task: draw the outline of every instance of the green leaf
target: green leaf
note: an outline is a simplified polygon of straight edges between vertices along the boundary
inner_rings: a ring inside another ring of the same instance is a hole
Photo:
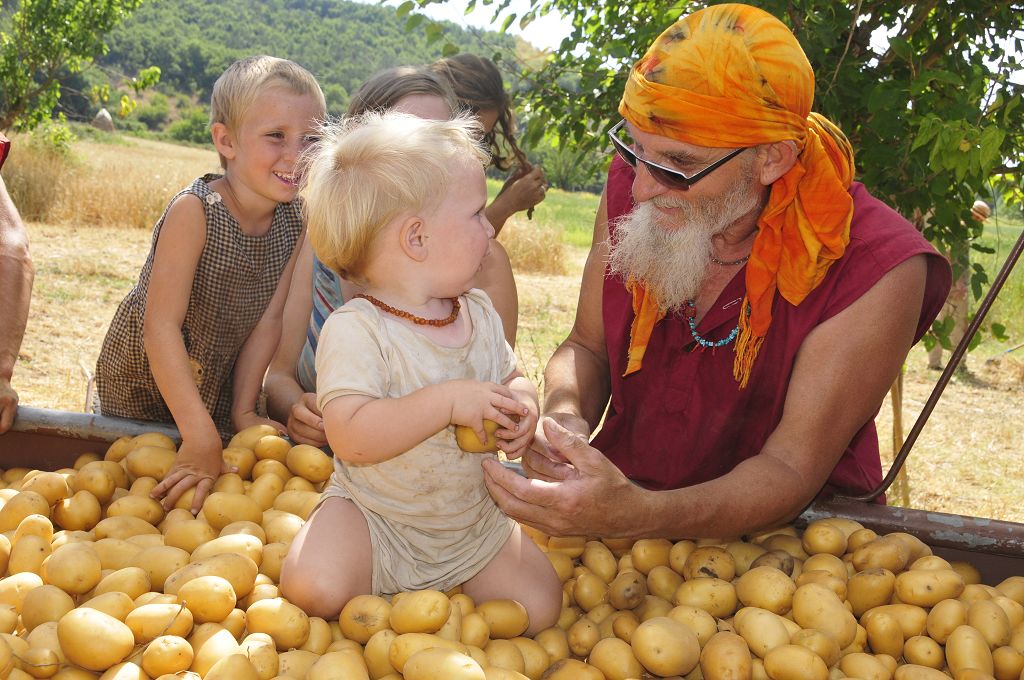
[[[415,9],[416,5],[412,0],[406,0],[402,4],[395,9],[395,13],[398,18],[402,18],[409,14]]]
[[[999,323],[991,323],[991,330],[992,334],[995,338],[1001,342],[1007,342],[1010,338],[1006,331],[1005,326]]]
[[[513,12],[506,16],[500,27],[500,32],[505,33],[509,27],[516,18],[517,14]]]
[[[1005,138],[1006,132],[993,125],[989,125],[983,129],[980,140],[980,147],[981,155],[980,160],[982,173],[985,173],[999,162],[1001,157],[1000,150]]]
[[[405,32],[411,32],[415,29],[422,24],[425,19],[424,15],[416,14],[411,14],[408,18],[405,24]]]

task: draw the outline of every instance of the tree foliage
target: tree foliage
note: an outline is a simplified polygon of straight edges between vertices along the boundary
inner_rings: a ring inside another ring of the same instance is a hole
[[[141,4],[142,0],[20,0],[12,12],[4,12],[0,17],[0,131],[16,126],[23,129],[31,129],[50,118],[61,94],[61,74],[78,73],[108,49],[103,37]],[[156,74],[149,72],[147,82],[152,82]]]
[[[914,221],[939,248],[948,251],[980,236],[981,225],[968,217],[974,198],[1021,203],[1021,163],[1024,159],[1024,28],[1024,4],[1019,0],[995,2],[988,0],[753,0],[755,4],[785,21],[800,41],[816,74],[815,109],[837,122],[850,138],[857,153],[858,180]],[[480,0],[481,5],[494,7],[494,19],[523,26],[546,12],[557,11],[572,21],[572,33],[539,65],[521,64],[524,96],[534,125],[529,138],[555,129],[563,142],[585,148],[605,145],[602,133],[619,119],[617,107],[629,68],[662,31],[681,16],[713,3],[690,1],[625,0],[615,3],[591,3],[578,0],[532,0],[526,13],[512,14],[508,0]],[[972,272],[972,286],[977,296],[986,277],[980,266]],[[414,0],[418,7],[445,0]]]

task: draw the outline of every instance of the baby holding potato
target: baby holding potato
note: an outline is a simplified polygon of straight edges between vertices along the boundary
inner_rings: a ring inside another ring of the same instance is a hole
[[[515,599],[527,608],[530,635],[554,624],[560,612],[560,583],[547,559],[515,523],[498,509],[484,486],[480,455],[462,452],[455,443],[455,425],[469,426],[485,440],[484,419],[500,424],[496,434],[509,458],[521,455],[532,438],[537,419],[537,392],[516,368],[515,357],[504,338],[501,321],[485,293],[470,286],[488,252],[493,230],[484,213],[487,198],[479,124],[469,119],[434,121],[397,113],[370,113],[325,127],[306,167],[308,229],[317,257],[343,277],[363,283],[365,291],[335,311],[324,325],[316,357],[318,403],[336,467],[320,504],[293,542],[281,573],[282,594],[314,616],[335,617],[352,596],[428,589],[447,590],[459,585],[474,600]]]

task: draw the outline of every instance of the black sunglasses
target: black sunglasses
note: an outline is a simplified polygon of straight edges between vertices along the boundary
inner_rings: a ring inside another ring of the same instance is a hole
[[[608,135],[614,146],[619,156],[631,166],[635,168],[638,162],[643,164],[651,175],[653,179],[667,188],[675,190],[685,190],[731,159],[751,147],[742,147],[732,151],[695,174],[688,176],[678,170],[672,169],[643,158],[634,152],[626,142],[617,137],[617,133],[622,130],[627,121],[623,120],[609,130]]]

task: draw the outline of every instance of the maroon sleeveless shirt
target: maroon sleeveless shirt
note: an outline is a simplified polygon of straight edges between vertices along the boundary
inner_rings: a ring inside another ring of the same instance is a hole
[[[740,462],[757,454],[781,419],[787,391],[798,350],[810,331],[845,309],[897,265],[918,253],[928,255],[927,284],[915,341],[924,334],[940,310],[950,286],[950,266],[909,222],[869,194],[862,184],[854,183],[849,190],[854,203],[850,242],[843,257],[832,265],[821,283],[797,308],[776,294],[772,308],[772,323],[752,370],[748,386],[741,390],[733,377],[733,346],[702,350],[695,342],[683,315],[665,317],[654,328],[640,370],[623,378],[633,316],[631,298],[621,279],[604,272],[603,314],[611,382],[611,401],[602,427],[591,442],[629,477],[646,488],[661,490],[690,486],[722,476]],[[876,487],[882,477],[876,431],[872,418],[856,433],[828,480],[829,486],[862,493]],[[731,280],[697,326],[697,333],[712,342],[726,337],[737,324],[745,287],[744,267]],[[610,170],[606,190],[610,236],[614,240],[615,219],[631,211],[633,169],[616,157]]]

